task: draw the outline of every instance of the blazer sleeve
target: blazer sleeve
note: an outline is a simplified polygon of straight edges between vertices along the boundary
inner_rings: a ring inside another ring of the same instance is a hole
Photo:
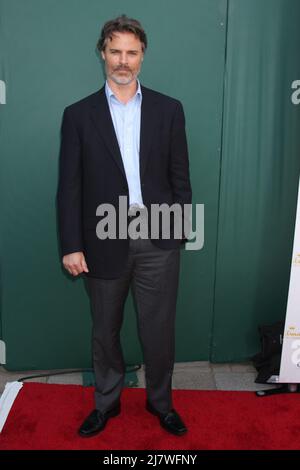
[[[82,174],[81,151],[80,139],[74,122],[72,118],[70,109],[67,107],[64,111],[61,129],[61,139],[59,159],[59,176],[57,192],[58,225],[61,251],[61,256],[76,252],[83,251],[82,222]]]
[[[188,148],[185,127],[185,117],[182,104],[178,100],[173,119],[171,135],[170,160],[169,174],[173,195],[173,199],[174,203],[180,203],[183,215],[188,216],[190,222],[190,214],[184,211],[184,204],[192,204],[192,190],[190,181]],[[184,225],[182,225],[182,235],[183,233],[182,243],[186,243],[187,239],[184,235]],[[182,223],[184,222],[184,218],[182,218]]]

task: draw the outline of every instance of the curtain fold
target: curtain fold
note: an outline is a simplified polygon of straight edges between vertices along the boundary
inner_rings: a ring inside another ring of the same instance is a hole
[[[300,76],[299,52],[300,34],[298,19],[300,15],[300,3],[296,0],[251,0],[229,0],[227,43],[227,55],[225,75],[224,117],[222,145],[220,198],[213,338],[210,358],[215,361],[246,359],[258,350],[257,325],[284,318],[286,305],[294,228],[298,180],[300,168],[300,108],[291,103],[291,83]]]

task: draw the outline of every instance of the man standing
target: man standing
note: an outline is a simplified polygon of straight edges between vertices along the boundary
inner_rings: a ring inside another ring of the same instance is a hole
[[[97,46],[105,65],[106,83],[99,91],[66,108],[63,115],[59,179],[57,197],[60,239],[63,265],[73,277],[84,273],[90,298],[93,321],[93,362],[96,382],[95,397],[95,408],[79,428],[79,436],[89,437],[103,430],[109,418],[120,414],[120,398],[125,376],[125,366],[120,341],[124,305],[131,285],[138,310],[138,329],[144,357],[147,399],[146,409],[158,417],[162,427],[173,434],[182,435],[188,430],[172,404],[172,379],[175,351],[175,317],[180,261],[180,249],[187,239],[174,237],[174,221],[170,220],[170,238],[164,238],[160,227],[158,237],[139,238],[127,237],[99,237],[97,229],[100,220],[99,204],[110,204],[120,214],[119,196],[127,197],[128,223],[136,217],[138,208],[140,217],[155,204],[191,204],[191,193],[184,113],[181,103],[177,100],[142,86],[137,78],[147,45],[146,35],[139,22],[123,15],[104,24]],[[150,230],[153,221],[147,222]]]

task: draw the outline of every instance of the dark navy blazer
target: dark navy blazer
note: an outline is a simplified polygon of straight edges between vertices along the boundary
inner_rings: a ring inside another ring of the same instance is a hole
[[[103,203],[111,203],[118,210],[119,196],[124,195],[129,199],[128,185],[120,151],[103,85],[103,87],[95,93],[65,108],[62,121],[58,187],[57,192],[58,226],[61,252],[61,256],[80,251],[84,253],[89,271],[86,276],[110,279],[120,277],[128,256],[129,239],[99,239],[96,234],[96,226],[101,217],[96,215],[96,208]],[[149,227],[151,226],[150,213],[151,204],[174,203],[191,204],[192,194],[189,173],[188,152],[185,129],[185,119],[182,104],[177,100],[145,87],[141,86],[142,95],[140,145],[140,176],[143,201],[149,212]],[[171,235],[170,239],[153,239],[151,242],[162,249],[172,249],[184,246],[185,239],[174,239]]]

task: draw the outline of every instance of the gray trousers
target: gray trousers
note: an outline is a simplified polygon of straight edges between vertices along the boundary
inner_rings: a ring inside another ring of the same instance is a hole
[[[180,249],[163,250],[157,247],[148,239],[130,240],[128,261],[123,275],[116,279],[86,278],[91,305],[93,324],[92,340],[93,362],[96,383],[95,396],[96,408],[102,412],[107,411],[119,402],[124,382],[126,368],[123,356],[120,340],[120,331],[122,326],[124,305],[131,285],[137,309],[137,321],[139,338],[141,343],[145,366],[146,395],[147,399],[156,410],[162,413],[167,413],[173,407],[172,400],[172,378],[175,354],[175,319],[180,263]]]

